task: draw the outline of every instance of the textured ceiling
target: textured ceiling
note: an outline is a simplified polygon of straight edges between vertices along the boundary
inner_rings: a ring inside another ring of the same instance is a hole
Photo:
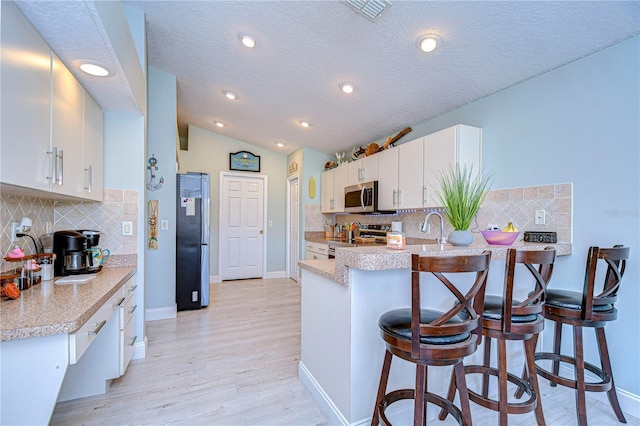
[[[182,135],[190,124],[276,151],[275,141],[284,142],[286,154],[304,145],[330,154],[377,140],[562,65],[640,33],[640,2],[636,1],[530,1],[395,1],[376,22],[371,22],[340,1],[135,1],[125,0],[122,4],[145,11],[147,26],[148,64],[178,76],[178,122]],[[28,1],[20,6],[40,29],[56,51],[66,63],[91,53],[110,55],[104,35],[87,36],[87,31],[100,31],[100,25],[91,24],[92,2],[46,2],[50,7]],[[87,87],[104,109],[127,111],[132,101],[123,88],[94,91]],[[416,39],[425,32],[435,32],[441,36],[441,45],[433,54],[423,54],[416,47]],[[249,49],[240,44],[238,34],[248,33],[259,39],[257,48]],[[342,81],[354,82],[356,92],[347,96],[338,90]],[[223,97],[223,90],[233,90],[239,98],[232,102]],[[305,130],[296,124],[300,120],[308,120],[312,126]],[[215,119],[227,124],[222,130],[214,126]],[[75,8],[72,21],[65,10]]]

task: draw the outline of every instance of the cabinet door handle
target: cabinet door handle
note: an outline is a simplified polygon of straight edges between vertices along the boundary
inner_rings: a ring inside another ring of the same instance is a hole
[[[395,206],[397,203],[397,192],[394,188],[393,193],[393,199],[392,201],[394,202],[391,204]]]
[[[135,336],[133,336],[131,340],[131,344],[130,342],[129,346],[134,346],[135,343],[137,339],[137,335]]]
[[[423,186],[423,206],[426,207],[427,207],[428,201],[428,188],[427,186]]]
[[[117,302],[113,304],[113,307],[119,307],[125,299],[123,296],[122,298],[120,298]]]
[[[58,182],[59,186],[63,186],[64,171],[63,170],[64,165],[63,150],[59,150],[58,161],[59,159],[59,166],[57,169],[59,177]]]
[[[137,305],[134,305],[130,311],[130,312],[128,313],[133,314],[137,308]]]
[[[53,146],[51,150],[46,153],[51,155],[51,176],[46,178],[49,180],[54,184],[58,183],[57,182],[57,162],[58,156],[57,147]]]
[[[92,165],[89,165],[88,168],[83,169],[88,172],[88,186],[83,189],[87,190],[90,193],[92,193]]]
[[[398,190],[398,206],[402,205],[401,204],[401,195],[402,191],[400,190]]]
[[[135,291],[137,287],[137,285],[132,286],[134,287],[129,288],[129,290],[127,291],[131,292]]]
[[[88,332],[89,335],[97,335],[107,322],[106,320],[102,320],[93,331]]]

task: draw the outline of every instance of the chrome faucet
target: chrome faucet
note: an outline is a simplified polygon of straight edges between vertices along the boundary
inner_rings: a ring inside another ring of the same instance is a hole
[[[429,228],[428,220],[432,215],[436,215],[440,220],[440,239],[436,238],[437,243],[442,244],[446,244],[446,237],[444,237],[444,219],[440,213],[436,211],[432,211],[426,216],[424,221],[420,229],[420,231],[424,233],[428,232]]]

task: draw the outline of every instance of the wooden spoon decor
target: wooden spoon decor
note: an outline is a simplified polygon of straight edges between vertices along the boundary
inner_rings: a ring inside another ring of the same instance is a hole
[[[386,140],[384,145],[380,148],[380,150],[384,150],[389,148],[398,140],[413,130],[412,129],[411,127],[407,127],[401,131],[394,136],[393,137],[389,136]]]

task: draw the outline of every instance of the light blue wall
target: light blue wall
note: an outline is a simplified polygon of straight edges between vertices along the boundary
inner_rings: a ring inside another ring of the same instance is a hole
[[[299,183],[300,204],[299,209],[300,214],[299,221],[299,245],[300,249],[299,258],[303,260],[306,249],[306,242],[304,233],[307,228],[305,221],[305,205],[320,205],[321,201],[321,173],[324,169],[324,164],[334,157],[325,153],[319,152],[310,148],[303,147],[288,156],[287,161],[289,166],[294,160],[298,166],[298,170],[292,174],[298,174],[300,180]],[[309,187],[309,182],[311,177],[315,179],[316,192],[313,200],[310,196]]]
[[[267,201],[267,220],[273,221],[273,226],[267,228],[267,250],[266,267],[267,273],[284,273],[286,269],[285,251],[286,221],[286,192],[287,160],[286,156],[237,140],[190,125],[188,132],[188,151],[179,151],[180,165],[179,172],[185,172],[189,171],[210,173],[211,182],[211,275],[219,275],[218,266],[219,245],[218,225],[220,171],[229,171],[229,154],[243,150],[249,151],[256,155],[261,156],[261,167],[260,174],[268,176]]]
[[[481,127],[483,132],[483,164],[485,169],[498,172],[493,189],[557,183],[573,182],[573,255],[559,258],[550,287],[582,289],[586,255],[589,246],[623,244],[631,247],[631,255],[618,302],[619,319],[606,327],[617,386],[636,395],[640,395],[640,364],[636,361],[640,350],[640,287],[639,264],[640,242],[640,173],[640,38],[635,37],[508,89],[470,104],[430,121],[414,126],[413,137],[421,136],[459,123]],[[592,333],[585,333],[587,360],[596,363],[599,358]],[[545,346],[549,349],[553,333],[548,323],[544,338]],[[572,336],[567,328],[566,341]],[[568,344],[564,350],[571,353]]]
[[[164,183],[161,189],[154,191],[146,190],[146,207],[144,217],[147,217],[148,200],[158,200],[158,250],[148,250],[145,244],[145,260],[148,266],[146,276],[147,285],[146,304],[147,309],[175,307],[175,263],[176,179],[176,171],[177,105],[177,86],[176,77],[153,67],[148,68],[148,138],[147,159],[154,155],[158,162],[157,180],[164,177]],[[167,220],[169,225],[168,230],[160,230],[161,220]],[[149,171],[145,170],[146,182],[150,177]]]

